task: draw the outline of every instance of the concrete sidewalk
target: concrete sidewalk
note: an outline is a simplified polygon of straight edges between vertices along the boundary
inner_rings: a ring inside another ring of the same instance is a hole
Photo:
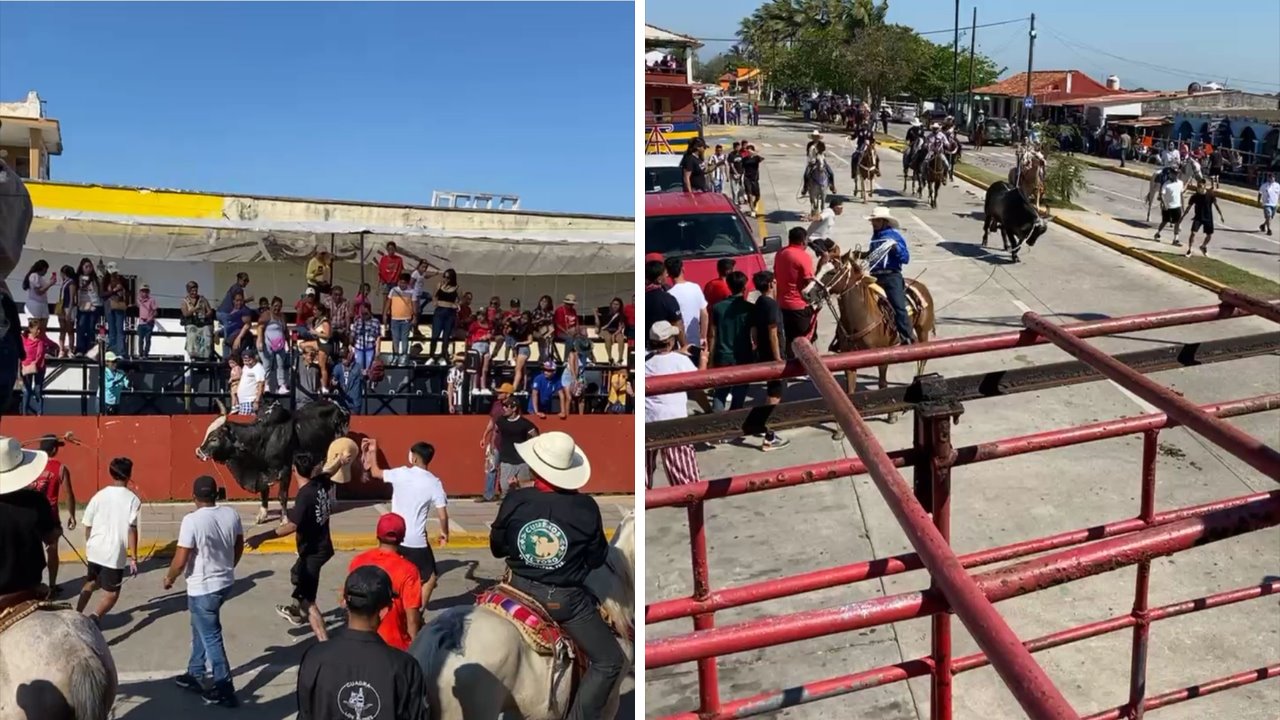
[[[390,510],[390,501],[379,503],[339,502],[331,519],[331,531],[336,551],[357,551],[375,547],[374,530],[378,516]],[[181,519],[194,508],[190,503],[155,503],[144,505],[139,522],[139,554],[141,558],[173,555]],[[497,502],[487,503],[471,499],[451,500],[448,507],[451,531],[448,549],[487,549],[489,529],[499,507]],[[626,513],[635,509],[635,496],[597,496],[607,535],[612,538],[613,529]],[[253,523],[259,506],[257,502],[236,502],[224,503],[238,510],[248,538],[277,524],[278,506],[273,499],[270,508],[273,517],[260,526]],[[85,533],[78,524],[74,530],[65,531],[59,555],[62,562],[81,562],[84,553]],[[295,538],[287,537],[267,541],[255,553],[296,553]],[[438,516],[433,512],[429,520],[428,531],[434,545],[439,529]],[[84,515],[82,505],[77,514],[77,521]],[[65,527],[66,513],[62,509],[61,516]]]
[[[1130,163],[1125,167],[1120,166],[1119,160],[1089,156],[1077,153],[1076,157],[1088,165],[1098,168],[1141,179],[1149,179],[1156,170],[1157,166],[1144,163]],[[1218,197],[1223,199],[1257,208],[1262,208],[1255,194],[1250,196],[1245,188],[1235,188],[1221,187],[1214,192]]]

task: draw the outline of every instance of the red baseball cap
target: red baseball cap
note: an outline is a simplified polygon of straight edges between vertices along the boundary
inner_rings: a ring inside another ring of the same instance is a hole
[[[664,261],[664,257],[661,253],[653,252],[646,254],[644,259],[646,263],[652,261]]]
[[[377,524],[376,533],[378,541],[395,542],[399,542],[403,541],[407,531],[405,519],[400,515],[393,513],[387,513],[380,516]]]

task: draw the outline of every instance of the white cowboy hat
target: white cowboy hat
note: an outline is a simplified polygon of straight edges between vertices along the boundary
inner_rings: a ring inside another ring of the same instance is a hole
[[[820,131],[815,129],[810,133],[810,137],[815,137],[813,138],[821,137],[821,133]]]
[[[913,117],[910,122],[911,127],[919,127],[922,125],[921,121],[917,118]]]
[[[27,487],[44,471],[48,461],[48,455],[42,451],[24,450],[18,440],[8,437],[0,437],[0,495],[17,491]]]
[[[557,431],[539,435],[528,441],[516,444],[515,448],[519,456],[529,467],[533,475],[556,487],[567,490],[576,490],[586,485],[590,477],[591,471],[589,460],[568,434]]]
[[[869,221],[878,220],[884,220],[893,228],[900,228],[900,224],[898,220],[891,216],[890,208],[885,206],[876,206],[869,215],[863,218]]]

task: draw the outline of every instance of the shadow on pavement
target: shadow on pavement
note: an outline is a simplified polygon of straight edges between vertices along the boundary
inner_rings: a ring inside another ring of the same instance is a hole
[[[1120,223],[1139,229],[1148,229],[1155,226],[1151,223],[1143,220],[1135,220],[1119,217],[1113,217],[1114,220]]]
[[[1259,249],[1238,247],[1224,247],[1220,249],[1250,254],[1266,255],[1273,256],[1280,256],[1280,252],[1271,251]],[[1248,231],[1238,231],[1241,232],[1250,232]]]
[[[996,254],[976,243],[957,242],[944,240],[935,245],[959,257],[969,258],[996,265],[1011,265],[1016,264],[1008,257]]]
[[[788,210],[775,210],[766,214],[765,219],[767,223],[775,223],[800,222],[806,219],[804,215],[798,211]]]

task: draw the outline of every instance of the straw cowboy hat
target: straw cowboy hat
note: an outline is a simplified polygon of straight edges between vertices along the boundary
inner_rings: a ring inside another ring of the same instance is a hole
[[[48,461],[48,455],[42,451],[24,450],[18,440],[8,437],[0,437],[0,494],[6,494],[28,487],[44,470]]]
[[[339,484],[345,484],[351,480],[351,466],[360,455],[360,450],[354,440],[345,436],[336,439],[331,443],[327,451],[326,462],[323,468],[323,472],[330,475],[332,482]]]
[[[863,218],[869,221],[880,220],[886,221],[892,227],[896,229],[901,227],[899,221],[891,215],[890,208],[885,206],[878,206],[873,209],[871,214]]]
[[[567,490],[577,490],[586,485],[590,477],[591,471],[589,460],[568,434],[556,431],[539,435],[528,441],[516,444],[515,448],[521,459],[527,464],[534,475],[555,487]]]

